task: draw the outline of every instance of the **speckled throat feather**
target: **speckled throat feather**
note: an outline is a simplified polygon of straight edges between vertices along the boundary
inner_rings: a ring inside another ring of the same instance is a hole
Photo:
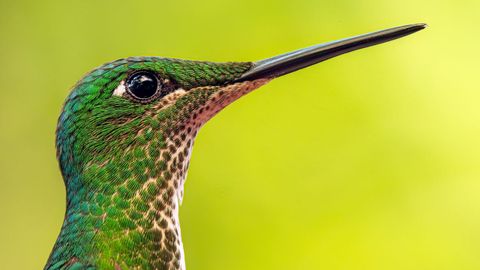
[[[228,83],[250,68],[251,63],[211,63],[159,58],[129,58],[107,64],[86,75],[74,88],[64,105],[57,131],[57,154],[67,190],[67,208],[61,232],[45,268],[49,270],[58,269],[185,269],[185,264],[178,215],[178,208],[183,196],[183,186],[195,137],[200,127],[221,109],[243,95],[266,83],[266,79],[239,83]],[[136,103],[124,96],[113,96],[114,89],[121,85],[132,70],[154,70],[161,77],[175,83],[175,90],[157,101],[146,104]]]

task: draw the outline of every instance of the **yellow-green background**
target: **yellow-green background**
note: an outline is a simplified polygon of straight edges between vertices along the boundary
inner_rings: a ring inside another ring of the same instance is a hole
[[[480,2],[476,0],[405,1],[281,1],[277,0],[197,1],[2,1],[0,5],[0,263],[2,269],[42,269],[61,225],[64,209],[64,189],[55,158],[54,133],[58,113],[69,88],[88,70],[110,60],[135,55],[154,55],[213,61],[255,60],[316,43],[409,23],[426,22],[431,26],[427,30],[391,43],[349,54],[279,79],[233,104],[207,124],[198,136],[192,159],[181,216],[187,268],[203,270],[228,269],[480,269],[480,34]]]

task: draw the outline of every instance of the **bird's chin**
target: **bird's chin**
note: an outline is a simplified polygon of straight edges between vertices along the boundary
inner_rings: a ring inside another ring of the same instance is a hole
[[[199,114],[195,118],[195,122],[203,124],[212,118],[219,112],[233,102],[245,95],[262,86],[271,81],[271,78],[264,78],[250,81],[239,82],[223,86],[219,88],[210,97],[206,103],[202,107],[199,111]]]

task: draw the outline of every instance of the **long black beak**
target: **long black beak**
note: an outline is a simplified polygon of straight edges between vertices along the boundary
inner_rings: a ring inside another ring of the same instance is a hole
[[[375,45],[399,38],[416,32],[425,28],[428,25],[421,23],[397,27],[375,32],[326,43],[298,50],[255,62],[252,68],[235,81],[236,82],[253,80],[263,78],[275,78],[295,71],[334,57],[348,52]]]

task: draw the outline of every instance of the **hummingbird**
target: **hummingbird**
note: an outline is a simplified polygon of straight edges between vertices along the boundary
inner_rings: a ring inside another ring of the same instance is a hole
[[[254,62],[227,62],[221,63],[157,57],[130,57],[107,63],[93,70],[77,82],[66,99],[59,117],[56,133],[56,153],[66,190],[66,210],[61,230],[44,269],[49,270],[185,270],[185,259],[180,229],[179,208],[183,198],[183,190],[192,149],[197,132],[207,121],[232,102],[276,78],[348,52],[393,40],[413,33],[425,28],[426,24],[410,24],[313,46]]]

